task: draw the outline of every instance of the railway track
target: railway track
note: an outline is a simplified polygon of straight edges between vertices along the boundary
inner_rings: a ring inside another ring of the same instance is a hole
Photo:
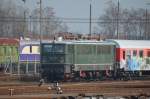
[[[65,95],[72,95],[85,94],[111,96],[137,96],[144,95],[149,97],[150,95],[150,81],[125,81],[127,82],[119,81],[101,81],[103,82],[98,82],[80,83],[64,83],[60,84],[61,89],[62,87],[63,92],[62,96]],[[50,96],[57,96],[55,90],[48,90],[48,87],[53,85],[51,84],[45,84],[40,87],[39,88],[38,84],[26,84],[22,83],[24,84],[10,84],[4,85],[6,84],[0,84],[0,99],[20,99],[19,97],[27,97],[23,99],[37,99],[36,97],[38,96],[41,97],[41,98],[37,98],[40,99],[49,99]],[[10,89],[13,89],[12,96],[10,96]],[[33,98],[28,98],[31,96]],[[42,98],[43,97],[41,96],[45,97],[46,98]],[[17,98],[12,98],[15,97]],[[20,98],[22,99],[24,98]]]

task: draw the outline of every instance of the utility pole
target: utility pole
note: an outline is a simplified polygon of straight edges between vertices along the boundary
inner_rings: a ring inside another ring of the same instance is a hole
[[[145,15],[146,19],[146,23],[145,28],[146,30],[144,38],[145,37],[148,41],[150,38],[150,32],[149,28],[148,28],[150,24],[148,23],[150,23],[149,12],[147,8],[146,9],[146,17]],[[150,3],[149,1],[148,3],[145,4],[149,6],[150,4]]]
[[[89,35],[91,39],[92,33],[91,35],[92,24],[91,20],[92,14],[92,3],[91,5],[92,0],[90,0],[90,10],[89,23]]]
[[[146,40],[148,37],[148,32],[147,34],[148,30],[147,32],[148,27],[147,29],[148,23],[148,12],[146,8],[145,17],[145,28],[144,39]]]
[[[41,49],[42,37],[42,33],[41,29],[42,23],[41,25],[42,17],[42,0],[40,0],[40,54],[42,53]],[[40,57],[40,67],[42,67],[42,59],[41,54]],[[35,68],[36,68],[36,67],[35,66]],[[35,71],[36,73],[36,70]]]
[[[31,21],[32,16],[28,16],[30,17],[30,33],[32,36],[33,38],[32,30],[31,28],[33,27],[31,26],[32,24],[31,23],[32,19]]]
[[[18,75],[20,79],[20,60],[18,63],[17,71],[18,69]],[[22,0],[24,3],[24,8],[25,8],[25,4],[26,0]],[[25,32],[24,29],[25,31],[25,26],[23,26],[23,32]],[[24,11],[24,20],[25,20],[25,10]],[[19,56],[19,58],[20,58],[20,57]],[[25,22],[25,21],[24,21],[24,22]]]
[[[118,0],[117,13],[117,39],[119,39],[119,15],[120,5],[119,0]]]
[[[24,21],[23,30],[25,36],[25,34],[26,22],[26,11],[25,6],[26,0],[22,0],[24,3]]]
[[[42,38],[41,27],[42,23],[41,25],[42,17],[42,0],[40,0],[40,45],[42,40]]]

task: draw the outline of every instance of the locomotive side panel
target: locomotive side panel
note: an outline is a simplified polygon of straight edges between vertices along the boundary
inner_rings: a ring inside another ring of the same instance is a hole
[[[113,45],[109,45],[101,44],[103,45],[97,44],[77,44],[75,47],[75,69],[76,71],[80,71],[80,69],[83,70],[88,71],[92,70],[90,71],[106,70],[107,67],[109,70],[113,70],[113,66],[115,58],[115,53],[114,49],[115,49]]]
[[[88,42],[80,41],[81,42],[76,41],[74,42],[59,42],[43,43],[41,47],[42,47],[41,56],[42,74],[44,78],[45,76],[48,80],[52,81],[57,80],[62,80],[70,78],[80,78],[81,75],[84,74],[84,79],[94,79],[99,77],[99,75],[105,75],[105,72],[106,70],[113,71],[114,67],[115,59],[115,45],[111,43],[94,42],[92,41]]]

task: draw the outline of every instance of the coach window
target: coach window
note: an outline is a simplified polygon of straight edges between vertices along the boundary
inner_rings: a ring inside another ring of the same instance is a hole
[[[147,57],[150,57],[150,51],[147,52]]]
[[[123,51],[123,58],[125,61],[125,55],[126,55],[125,51]]]
[[[10,53],[12,56],[13,52],[13,47],[10,47]]]
[[[4,48],[4,54],[6,54],[7,53],[6,48],[5,46]]]
[[[0,56],[2,55],[1,52],[2,54],[1,50],[1,46],[0,49]]]
[[[131,56],[131,51],[130,50],[126,50],[126,56]]]
[[[13,47],[10,47],[9,50],[9,55],[12,55],[13,49]]]
[[[16,55],[19,51],[18,47],[15,47],[14,51],[15,55]]]
[[[133,50],[133,56],[137,56],[137,51],[135,50]]]
[[[143,50],[140,50],[139,53],[139,55],[142,59],[143,55]]]

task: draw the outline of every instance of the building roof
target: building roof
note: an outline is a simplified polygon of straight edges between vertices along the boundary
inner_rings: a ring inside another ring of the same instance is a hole
[[[0,45],[19,45],[19,40],[10,38],[0,38]]]

